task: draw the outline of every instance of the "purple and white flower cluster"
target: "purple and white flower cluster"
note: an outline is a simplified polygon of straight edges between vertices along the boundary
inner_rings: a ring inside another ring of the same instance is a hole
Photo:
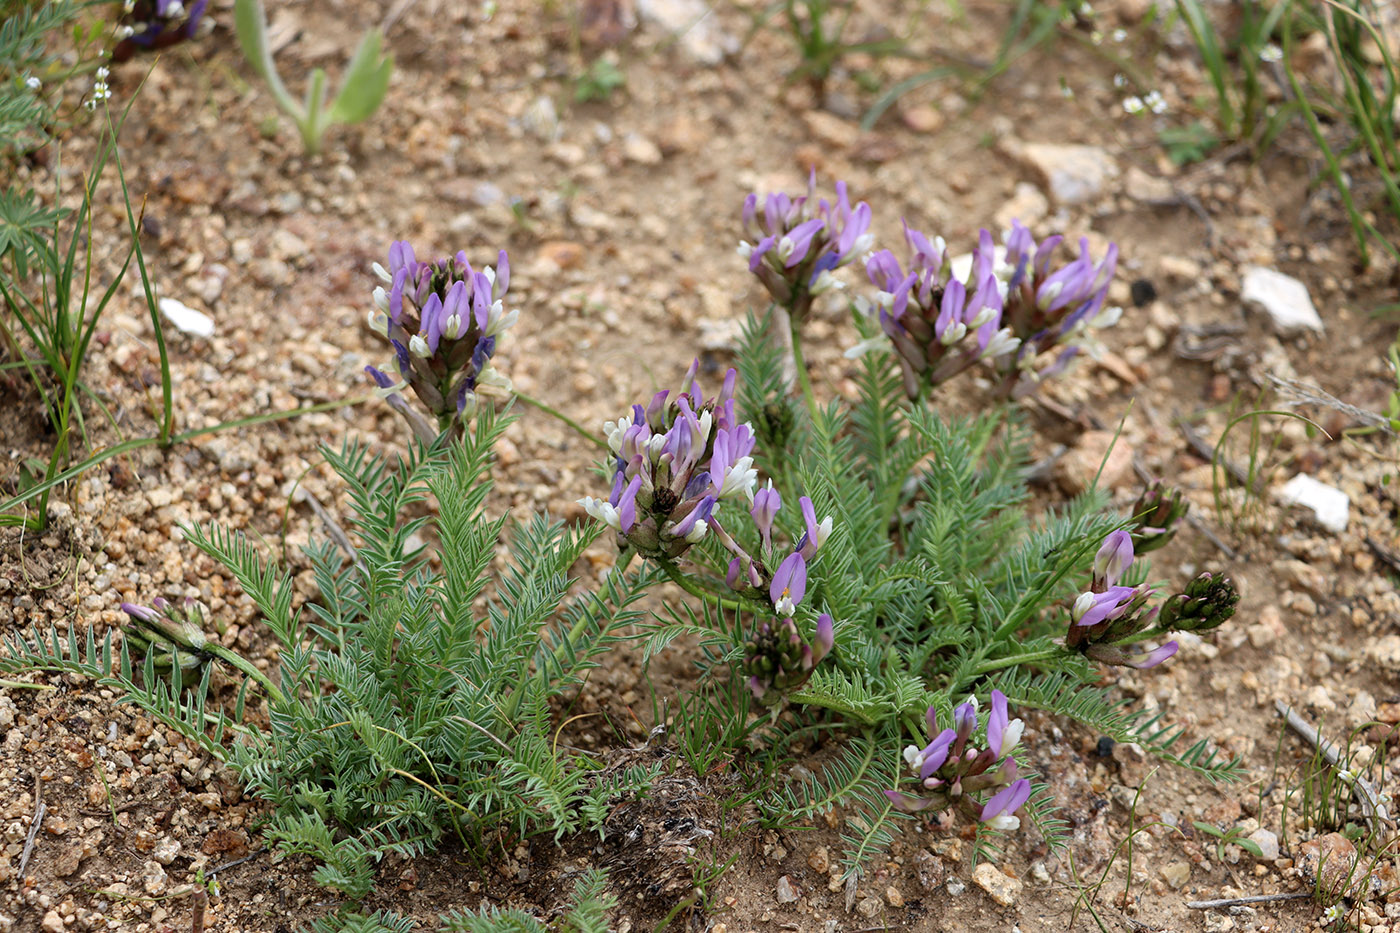
[[[1152,649],[1139,646],[1145,641],[1175,631],[1199,632],[1215,628],[1233,616],[1240,595],[1227,575],[1203,571],[1181,592],[1166,598],[1161,604],[1149,609],[1146,604],[1157,594],[1157,588],[1146,583],[1127,587],[1119,582],[1134,560],[1134,536],[1126,529],[1108,534],[1096,555],[1090,589],[1077,598],[1071,608],[1071,625],[1065,640],[1065,646],[1103,663],[1146,669],[1155,666],[1177,654],[1179,644],[1174,640]]]
[[[149,51],[162,49],[192,37],[197,29],[209,0],[191,0],[187,3],[182,0],[125,0],[120,21],[116,31],[117,42],[112,51],[112,61],[120,62],[128,60],[139,50]]]
[[[1004,831],[1018,829],[1021,820],[1015,814],[1031,796],[1031,782],[1018,776],[1018,766],[1012,754],[1025,730],[1021,719],[1009,719],[1007,699],[999,690],[993,690],[985,734],[985,748],[978,749],[970,744],[979,724],[976,699],[972,698],[954,709],[953,727],[939,731],[935,707],[929,707],[926,716],[931,742],[923,748],[913,744],[904,750],[904,758],[920,784],[920,794],[911,794],[893,790],[885,792],[895,808],[907,812],[957,810],[967,817]]]
[[[1151,650],[1136,647],[1136,641],[1152,634],[1160,610],[1156,607],[1148,609],[1146,603],[1156,595],[1156,588],[1146,583],[1135,586],[1123,586],[1119,582],[1134,559],[1132,539],[1129,531],[1119,530],[1108,534],[1095,557],[1091,587],[1077,598],[1071,608],[1071,625],[1065,641],[1066,646],[1100,662],[1144,669],[1161,663],[1174,655],[1179,647],[1175,640]]]
[[[907,393],[912,399],[982,361],[998,373],[998,392],[1010,398],[1033,393],[1042,381],[1063,371],[1081,354],[1101,352],[1092,330],[1115,324],[1122,310],[1104,304],[1117,265],[1117,246],[1111,244],[1100,261],[1091,256],[1087,239],[1081,239],[1079,256],[1057,265],[1054,254],[1064,238],[1055,234],[1037,243],[1026,226],[1015,220],[1000,247],[984,229],[968,263],[954,261],[942,237],[931,237],[904,224],[908,256],[904,263],[889,249],[868,253],[873,243],[870,208],[863,201],[852,209],[844,182],[836,183],[836,204],[816,199],[814,174],[806,197],[768,194],[760,211],[758,194],[749,194],[743,205],[745,237],[738,249],[772,297],[800,322],[815,296],[843,285],[834,273],[841,267],[863,257],[868,280],[877,290],[872,302],[859,298],[856,303],[879,320],[881,335],[854,346],[848,357],[892,343],[902,370]]]
[[[1081,352],[1100,352],[1091,330],[1115,324],[1122,310],[1103,306],[1117,262],[1117,245],[1110,245],[1103,260],[1095,264],[1086,239],[1080,241],[1080,255],[1063,266],[1055,267],[1052,256],[1063,238],[1054,235],[1037,244],[1024,225],[1014,221],[1003,246],[997,248],[989,231],[982,230],[965,276],[957,276],[943,238],[931,238],[905,225],[905,236],[911,255],[904,267],[890,250],[880,250],[866,261],[867,276],[878,290],[873,305],[884,335],[896,350],[908,395],[914,398],[983,360],[999,373],[1001,393],[1018,398],[1034,391],[1045,379],[1064,371]],[[879,342],[867,340],[848,353],[856,356]]]
[[[477,394],[506,396],[511,390],[510,381],[491,366],[499,336],[516,322],[520,312],[504,310],[503,299],[509,284],[509,261],[504,249],[499,254],[497,267],[474,270],[464,252],[429,263],[417,259],[410,243],[398,240],[390,246],[388,270],[376,263],[373,269],[384,284],[373,290],[374,309],[367,315],[370,328],[390,341],[394,350],[399,379],[369,365],[366,369],[396,408],[409,415],[407,404],[396,393],[407,385],[438,420],[438,431],[472,416],[478,403]]]
[[[743,221],[746,236],[752,239],[742,241],[738,250],[776,302],[787,309],[795,321],[804,318],[816,296],[843,285],[832,273],[837,269],[859,258],[874,242],[870,232],[871,210],[865,201],[851,207],[844,182],[836,183],[836,204],[815,197],[815,172],[810,176],[808,195],[793,198],[783,193],[768,194],[760,213],[757,194],[750,194],[744,202]]]
[[[674,559],[713,530],[727,539],[717,519],[721,503],[741,499],[751,504],[758,475],[751,456],[755,441],[751,426],[736,419],[734,395],[736,370],[729,370],[718,396],[708,401],[696,382],[698,360],[692,364],[673,402],[668,389],[657,393],[646,407],[636,403],[630,415],[605,425],[606,441],[614,456],[613,488],[606,501],[588,497],[578,500],[588,513],[617,531],[619,547],[629,547],[646,557]]]

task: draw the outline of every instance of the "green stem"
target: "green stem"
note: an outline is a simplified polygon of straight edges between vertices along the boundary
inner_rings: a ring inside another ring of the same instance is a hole
[[[515,397],[526,404],[536,408],[560,421],[572,429],[583,438],[604,451],[610,453],[610,449],[606,442],[590,431],[577,421],[541,400],[519,391],[514,391]]]
[[[285,706],[286,698],[280,689],[273,683],[271,679],[246,658],[231,650],[217,643],[206,643],[202,650],[218,658],[225,663],[235,668],[258,683],[266,692],[275,706]]]
[[[999,670],[1020,665],[1053,658],[1064,652],[1063,648],[1055,647],[987,661],[972,669],[972,675],[981,676]]]
[[[24,689],[44,691],[58,689],[54,686],[45,684],[38,684],[20,681],[0,679],[0,688],[7,689]]]
[[[720,608],[735,611],[761,611],[761,606],[746,600],[726,599],[717,592],[702,585],[694,579],[682,573],[674,563],[668,560],[659,560],[658,562],[671,581],[692,595],[707,602],[716,603]]]
[[[817,424],[819,412],[802,351],[799,321],[789,312],[789,323],[791,339],[791,346],[797,378],[800,386],[813,423]]]

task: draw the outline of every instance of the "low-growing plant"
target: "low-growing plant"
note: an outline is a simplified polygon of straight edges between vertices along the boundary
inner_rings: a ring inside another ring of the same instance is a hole
[[[1318,4],[1287,3],[1283,51],[1286,76],[1308,130],[1324,160],[1350,222],[1363,265],[1369,265],[1371,245],[1376,245],[1400,261],[1394,238],[1377,228],[1365,205],[1356,203],[1354,179],[1344,166],[1349,158],[1364,158],[1378,178],[1392,220],[1400,223],[1400,150],[1397,143],[1397,97],[1400,93],[1400,69],[1391,51],[1393,45],[1381,10],[1369,0],[1327,0]],[[1298,34],[1319,30],[1328,38],[1329,66],[1324,80],[1308,81],[1290,66]],[[1338,126],[1351,129],[1351,138],[1337,138]],[[1371,50],[1378,52],[1380,62],[1371,62]]]
[[[61,210],[39,208],[30,197],[10,202],[24,211],[24,224],[51,221],[50,229],[15,228],[6,239],[10,249],[0,253],[0,296],[6,313],[0,316],[0,345],[10,359],[5,366],[24,370],[42,403],[47,421],[55,436],[54,446],[42,475],[43,484],[51,483],[71,457],[77,437],[87,435],[80,395],[85,395],[101,408],[101,402],[81,380],[82,368],[100,320],[134,258],[146,287],[149,311],[161,352],[162,385],[167,414],[162,439],[168,436],[170,405],[170,376],[159,317],[155,309],[129,199],[125,201],[132,234],[116,272],[105,285],[101,280],[101,263],[93,254],[92,203],[102,171],[110,157],[121,167],[115,144],[115,127],[101,145],[85,182],[81,206],[71,215]],[[44,485],[34,514],[16,515],[5,506],[0,513],[0,525],[24,525],[33,531],[46,527],[49,485]],[[28,355],[31,347],[37,354],[37,360]],[[33,487],[41,486],[36,475]]]
[[[1288,118],[1287,109],[1274,108],[1271,114],[1262,72],[1268,63],[1282,58],[1277,35],[1292,0],[1271,4],[1246,2],[1239,5],[1237,29],[1228,43],[1217,29],[1205,4],[1198,0],[1176,0],[1176,10],[1194,42],[1214,91],[1214,118],[1220,134],[1227,139],[1249,139],[1268,121]]]
[[[57,0],[45,3],[31,3],[24,0],[3,0],[0,4],[0,143],[7,159],[35,150],[48,141],[48,127],[55,117],[50,100],[54,85],[62,83],[64,73],[50,44],[75,15],[77,7],[73,0]],[[7,185],[7,194],[16,190]]]
[[[1179,590],[1150,582],[1137,553],[1165,543],[1184,510],[1172,492],[1155,486],[1123,517],[1096,488],[1037,521],[1028,512],[1026,431],[1013,404],[1097,349],[1094,328],[1114,324],[1121,311],[1104,306],[1117,252],[1058,259],[1059,237],[1040,240],[1016,223],[1000,248],[984,230],[969,261],[955,263],[943,241],[906,228],[907,260],[884,249],[869,255],[854,321],[861,333],[856,398],[821,403],[805,362],[801,334],[814,306],[847,287],[840,271],[872,248],[871,210],[838,184],[835,202],[776,194],[745,201],[743,257],[784,314],[792,356],[774,338],[777,313],[750,318],[737,365],[707,394],[693,362],[677,391],[662,390],[603,427],[605,485],[579,503],[595,521],[570,529],[537,514],[513,524],[486,512],[493,449],[510,417],[497,409],[513,392],[491,358],[517,313],[505,308],[510,263],[475,270],[464,253],[424,262],[405,241],[393,243],[367,323],[393,347],[394,365],[368,373],[413,429],[409,456],[392,464],[350,441],[324,454],[347,488],[354,512],[352,554],[327,542],[309,548],[319,597],[294,612],[291,578],[239,536],[217,527],[185,530],[192,543],[227,566],[262,614],[281,654],[277,677],[248,675],[233,714],[207,706],[208,667],[190,696],[178,650],[170,653],[168,684],[153,650],[138,677],[125,639],[114,673],[112,641],[11,638],[5,668],[40,666],[81,672],[111,684],[236,767],[252,793],[273,804],[268,834],[285,851],[314,855],[318,881],[359,900],[371,889],[374,861],[387,852],[423,853],[451,834],[476,854],[526,833],[563,834],[602,824],[614,796],[638,791],[647,774],[596,780],[584,760],[559,758],[550,739],[552,705],[636,623],[648,658],[685,635],[699,641],[701,681],[671,717],[686,757],[701,774],[742,767],[755,782],[750,798],[766,825],[787,824],[848,803],[845,860],[849,882],[889,843],[894,821],[943,811],[972,824],[979,859],[1027,818],[1057,848],[1066,828],[1019,753],[1024,726],[1013,709],[1044,708],[1220,782],[1236,778],[1239,762],[1219,760],[1206,738],[1179,749],[1183,731],[1117,699],[1104,667],[1149,670],[1177,653],[1171,633],[1209,631],[1232,615],[1238,596],[1227,578],[1207,571]],[[603,582],[570,596],[570,567],[605,532],[621,553]],[[959,374],[981,373],[988,388],[973,414],[951,418],[928,404]],[[693,598],[644,616],[636,600],[665,580]],[[265,728],[242,717],[254,681],[269,707]],[[176,609],[125,607],[148,628]],[[196,652],[200,643],[183,625],[165,625]],[[840,739],[824,756],[811,754],[825,738]],[[782,373],[794,365],[799,399]]]
[[[1225,860],[1225,851],[1228,846],[1233,845],[1245,850],[1256,857],[1262,857],[1263,851],[1259,844],[1249,839],[1243,828],[1237,825],[1222,829],[1215,825],[1204,821],[1192,821],[1192,825],[1198,830],[1216,839],[1216,855],[1219,860]]]
[[[905,53],[905,40],[895,36],[874,39],[851,41],[846,36],[852,15],[860,8],[860,4],[846,0],[778,0],[755,14],[751,37],[774,19],[781,19],[780,28],[790,37],[802,60],[788,75],[790,81],[806,80],[820,95],[824,90],[826,83],[843,58],[855,54],[879,57]]]
[[[575,79],[574,100],[579,103],[604,100],[608,100],[614,92],[626,84],[626,76],[614,62],[605,57],[600,56],[593,61],[583,73]]]
[[[383,37],[378,29],[372,29],[365,34],[345,70],[339,91],[327,100],[327,74],[318,67],[311,74],[303,100],[298,102],[288,91],[277,70],[267,36],[267,22],[262,0],[236,0],[234,7],[236,29],[243,52],[249,64],[265,81],[277,104],[296,124],[307,154],[319,153],[326,132],[335,124],[354,124],[368,119],[378,108],[386,94],[393,67],[393,53],[381,53]]]

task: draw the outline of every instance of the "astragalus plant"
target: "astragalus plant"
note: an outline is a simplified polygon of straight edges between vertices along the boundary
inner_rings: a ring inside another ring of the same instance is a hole
[[[1105,302],[1117,250],[1059,258],[1058,243],[1015,224],[1001,245],[984,233],[968,261],[954,260],[942,240],[907,230],[908,259],[872,249],[871,211],[839,186],[835,201],[777,195],[745,204],[743,257],[785,314],[791,345],[773,339],[772,314],[750,320],[736,368],[712,378],[693,361],[678,384],[635,401],[593,439],[608,453],[595,488],[577,489],[587,519],[570,528],[541,515],[490,516],[491,450],[507,423],[512,385],[492,364],[498,340],[518,316],[504,306],[510,264],[475,270],[462,253],[426,263],[403,240],[392,245],[368,314],[368,328],[387,342],[394,363],[368,373],[413,429],[408,457],[391,463],[352,442],[326,451],[353,504],[352,537],[311,548],[319,596],[294,612],[291,578],[226,529],[188,529],[193,544],[224,562],[260,610],[281,654],[275,678],[244,671],[266,696],[266,724],[207,708],[203,694],[214,653],[187,608],[160,624],[176,604],[129,608],[147,640],[165,637],[173,688],[160,680],[153,649],[138,677],[125,648],[114,674],[111,647],[35,637],[11,642],[9,666],[62,667],[105,679],[233,764],[254,793],[275,805],[268,835],[323,862],[318,879],[357,898],[369,891],[374,859],[387,851],[420,852],[455,834],[471,852],[527,832],[565,833],[606,817],[609,796],[650,779],[644,768],[599,787],[585,762],[554,754],[552,703],[622,637],[641,639],[644,658],[686,634],[699,639],[701,678],[672,708],[672,734],[699,773],[721,760],[754,765],[762,820],[784,825],[846,803],[849,879],[890,841],[893,821],[943,813],[972,825],[979,854],[1030,822],[1056,847],[1064,833],[1026,751],[1024,710],[1045,709],[1219,781],[1237,776],[1238,762],[1219,762],[1206,739],[1179,750],[1181,731],[1123,703],[1112,686],[1117,672],[1149,671],[1176,654],[1173,632],[1208,630],[1229,618],[1238,596],[1226,577],[1206,572],[1180,591],[1152,581],[1137,554],[1166,543],[1185,509],[1172,491],[1155,486],[1121,516],[1098,489],[1033,519],[1027,489],[1027,434],[1014,404],[1098,349],[1093,331],[1118,319]],[[804,321],[846,288],[852,290],[856,397],[820,402],[803,361]],[[605,533],[621,554],[604,580],[571,596],[570,568]],[[644,619],[636,600],[663,580],[683,594]],[[189,699],[178,686],[203,663],[202,684]],[[950,391],[961,391],[957,416],[940,410]],[[867,286],[842,279],[863,262]],[[798,399],[783,371],[795,362]]]
[[[622,626],[638,618],[631,605],[654,579],[646,573],[616,574],[597,590],[571,596],[568,571],[601,530],[591,525],[571,530],[541,514],[514,523],[486,511],[493,447],[509,421],[486,408],[460,438],[435,445],[414,441],[407,457],[390,461],[353,442],[324,453],[347,488],[354,515],[349,531],[358,541],[351,554],[326,541],[309,549],[320,597],[294,611],[292,580],[239,534],[216,527],[186,529],[195,545],[224,563],[256,604],[280,654],[272,678],[252,672],[232,714],[206,703],[212,646],[182,603],[124,606],[146,641],[163,641],[170,663],[157,665],[158,651],[147,651],[144,674],[123,647],[38,634],[10,638],[1,668],[62,668],[116,686],[138,705],[188,734],[235,768],[250,791],[274,806],[266,832],[284,851],[308,853],[321,862],[316,879],[358,900],[370,891],[376,862],[385,852],[422,853],[449,835],[481,854],[498,834],[565,833],[586,825],[602,799],[619,791],[618,779],[596,788],[586,769],[555,754],[550,701],[575,686]],[[508,558],[497,558],[503,535],[510,541]],[[645,769],[622,780],[646,783]],[[173,685],[160,677],[165,666],[175,674]]]
[[[1210,629],[1232,614],[1237,597],[1227,578],[1207,573],[1174,597],[1169,586],[1144,583],[1147,569],[1132,551],[1166,542],[1183,510],[1169,491],[1155,489],[1128,515],[1108,510],[1106,494],[1096,488],[1040,519],[1028,512],[1026,432],[1011,400],[1029,395],[1098,347],[1094,329],[1114,324],[1122,312],[1105,304],[1118,249],[1057,259],[1058,236],[1037,241],[1018,223],[999,246],[984,230],[969,259],[956,262],[945,242],[906,227],[907,261],[870,248],[871,210],[838,185],[835,202],[780,194],[749,198],[742,211],[748,239],[738,248],[788,324],[801,402],[792,399],[771,313],[751,320],[737,366],[713,400],[696,389],[694,366],[677,396],[662,393],[606,428],[613,455],[613,486],[606,499],[584,498],[587,510],[616,531],[619,547],[640,553],[701,602],[674,609],[653,635],[652,652],[685,632],[703,640],[706,701],[686,706],[691,752],[714,757],[717,737],[728,736],[734,755],[765,747],[759,761],[796,777],[762,800],[765,818],[779,825],[847,803],[847,865],[854,873],[889,842],[892,819],[944,811],[973,821],[980,852],[1028,818],[1056,846],[1062,841],[1043,781],[1036,779],[1009,709],[1043,708],[1221,781],[1238,775],[1238,762],[1218,762],[1206,739],[1179,750],[1181,731],[1124,704],[1112,688],[1113,668],[1153,668],[1177,652],[1171,632]],[[822,403],[805,368],[801,333],[817,301],[850,286],[837,273],[863,259],[869,282],[852,298],[860,331],[856,398]],[[957,417],[939,410],[953,391],[961,392]],[[841,738],[817,754],[812,740],[836,731]],[[979,698],[991,706],[983,728]]]

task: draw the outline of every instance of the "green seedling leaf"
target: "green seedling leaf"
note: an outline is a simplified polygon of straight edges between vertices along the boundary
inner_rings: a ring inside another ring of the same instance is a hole
[[[381,57],[382,37],[378,29],[373,29],[365,35],[346,69],[341,88],[329,112],[329,121],[351,124],[362,122],[376,111],[386,95],[394,62],[392,52]]]
[[[235,0],[235,25],[240,45],[249,64],[267,83],[279,106],[300,122],[304,117],[304,112],[291,96],[277,73],[267,38],[267,20],[261,0]]]

